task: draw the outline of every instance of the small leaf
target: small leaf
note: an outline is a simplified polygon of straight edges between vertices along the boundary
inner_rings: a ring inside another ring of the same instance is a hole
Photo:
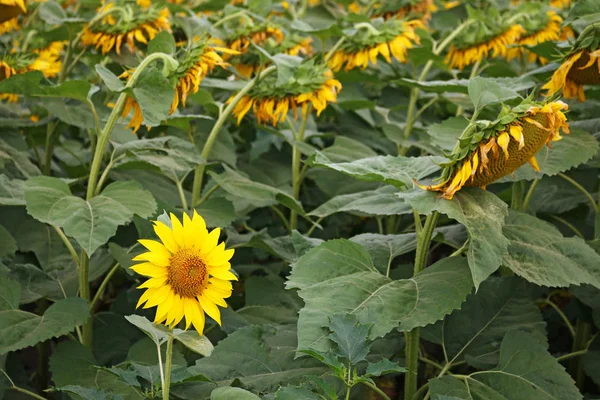
[[[121,80],[108,69],[100,64],[96,64],[95,67],[96,72],[97,72],[102,80],[106,85],[108,89],[114,92],[120,92],[125,89],[125,87]]]
[[[234,387],[222,387],[216,389],[211,392],[210,396],[210,400],[260,400],[260,397],[250,392],[240,388]]]
[[[174,329],[173,334],[175,339],[180,342],[189,349],[194,352],[209,358],[214,348],[212,344],[209,339],[204,336],[199,335],[197,331],[184,331],[180,329]]]
[[[329,318],[329,322],[328,327],[331,332],[329,337],[337,346],[334,350],[338,356],[348,359],[351,364],[355,365],[366,358],[371,346],[371,341],[367,340],[371,326],[369,325],[360,325],[355,315],[351,314],[336,314]]]
[[[168,337],[167,329],[164,326],[153,323],[146,318],[141,316],[135,315],[129,315],[125,317],[130,323],[134,325],[145,333],[153,342],[159,346],[167,341]]]
[[[169,55],[173,55],[176,49],[176,45],[175,40],[172,34],[166,31],[160,31],[148,44],[148,54],[157,53],[164,53]]]
[[[520,97],[516,91],[492,80],[487,78],[477,77],[469,79],[468,89],[468,93],[476,112],[488,105],[497,103],[501,103],[508,100]]]
[[[384,359],[376,363],[369,363],[366,370],[365,375],[367,377],[377,377],[388,374],[395,373],[403,373],[407,372],[407,369],[398,365],[398,364],[387,359]]]

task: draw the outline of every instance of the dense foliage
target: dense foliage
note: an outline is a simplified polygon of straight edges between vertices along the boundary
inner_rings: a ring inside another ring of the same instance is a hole
[[[35,399],[332,400],[338,399],[471,400],[574,400],[600,397],[600,118],[600,3],[596,0],[322,0],[207,0],[108,0],[62,1],[0,0],[0,399]]]

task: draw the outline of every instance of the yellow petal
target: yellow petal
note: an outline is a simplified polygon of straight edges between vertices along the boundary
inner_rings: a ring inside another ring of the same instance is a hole
[[[141,285],[140,284],[137,288],[139,289],[150,288],[156,288],[164,286],[168,280],[168,275],[164,275],[164,276],[152,278],[149,279]]]
[[[217,245],[220,235],[220,228],[215,228],[208,234],[203,242],[200,247],[201,257],[204,258],[213,251]]]
[[[509,130],[510,134],[514,139],[516,141],[519,143],[519,150],[523,148],[524,146],[524,140],[523,129],[521,125],[511,125]]]
[[[175,241],[179,248],[180,248],[184,247],[185,243],[185,238],[183,226],[179,219],[172,213],[170,213],[170,216],[172,228],[172,234]]]
[[[172,253],[175,253],[180,249],[176,242],[171,229],[167,225],[157,220],[154,224],[154,230],[156,234],[167,249]]]
[[[200,305],[206,314],[207,314],[220,325],[221,325],[221,319],[220,312],[217,306],[211,301],[207,298],[202,295],[197,297],[200,303]]]
[[[210,275],[216,278],[224,280],[233,280],[237,281],[238,280],[237,276],[232,273],[229,268],[211,268],[209,267],[208,271]]]
[[[497,138],[497,142],[504,152],[506,159],[508,159],[509,158],[508,147],[510,139],[510,135],[506,132],[502,132]]]
[[[140,275],[156,278],[166,276],[168,275],[168,270],[164,267],[158,266],[148,262],[144,263],[138,264],[131,267],[130,268]]]
[[[538,163],[535,157],[535,156],[528,160],[529,163],[536,172],[540,172],[539,164]]]

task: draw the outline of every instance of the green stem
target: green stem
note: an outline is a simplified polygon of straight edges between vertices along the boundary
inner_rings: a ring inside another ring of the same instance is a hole
[[[202,150],[201,154],[205,162],[206,162],[216,139],[223,125],[237,104],[252,88],[258,81],[266,76],[277,68],[274,66],[270,66],[264,70],[255,78],[248,83],[233,99],[221,114],[212,129]],[[204,163],[197,166],[195,170],[192,192],[192,207],[196,207],[199,203],[202,186],[206,164]]]
[[[515,210],[518,210],[522,208],[524,188],[524,182],[522,181],[517,181],[519,182],[514,182],[512,185],[512,191],[511,208]]]
[[[174,337],[172,330],[168,334],[167,347],[166,352],[164,385],[162,391],[162,396],[163,400],[169,400],[170,383],[172,362],[173,344]]]
[[[351,388],[352,388],[351,381],[351,374],[352,368],[350,364],[348,367],[348,372],[347,376],[346,385],[347,389],[346,390],[345,400],[349,400],[350,396]]]
[[[311,112],[311,106],[309,105],[306,113],[303,117],[300,128],[297,133],[294,139],[292,159],[292,195],[295,200],[299,200],[300,189],[302,181],[301,166],[301,153],[298,144],[304,142],[304,136],[308,119]],[[297,218],[298,216],[295,210],[291,210],[290,215],[290,221],[289,226],[291,231],[297,228]]]
[[[556,358],[558,362],[562,361],[581,356],[585,355],[588,351],[587,347],[586,349],[573,352],[560,356]]]
[[[44,175],[50,175],[51,171],[51,165],[54,146],[54,134],[56,130],[58,123],[53,121],[48,124],[47,128],[45,148],[45,153],[43,171]]]
[[[361,381],[361,383],[368,387],[373,391],[379,395],[382,399],[387,400],[391,400],[387,394],[380,389],[375,385],[370,382],[366,381]]]
[[[63,242],[67,248],[77,267],[79,270],[80,260],[72,244],[60,228],[54,225],[52,225],[52,226]]]
[[[47,399],[28,390],[21,388],[17,386],[12,386],[7,389],[11,389],[19,392],[39,400],[47,400]]]
[[[582,319],[578,317],[576,324],[576,333],[572,348],[572,352],[576,352],[585,349],[591,333],[591,324],[586,322]],[[583,366],[579,358],[572,358],[569,363],[568,370],[570,374],[574,377],[578,388],[582,391],[585,378],[585,374],[583,370]]]
[[[572,337],[574,338],[576,337],[576,333],[575,329],[567,317],[558,306],[549,299],[547,299],[542,303],[548,305],[556,311],[563,321],[567,327]]]
[[[82,250],[80,259],[79,278],[79,296],[83,299],[88,303],[90,302],[90,289],[88,280],[89,276],[89,259],[86,253]],[[92,341],[92,318],[90,317],[83,326],[82,335],[82,344],[91,349]]]
[[[112,277],[120,267],[119,263],[116,263],[109,272],[104,278],[95,295],[90,304],[90,310],[92,310],[93,311],[96,305],[101,298],[109,282]]]
[[[105,168],[97,183],[95,192],[95,196],[99,195],[106,180],[110,171],[116,162],[118,160],[116,160],[111,157],[110,161],[109,162]]]
[[[570,183],[576,188],[582,192],[588,199],[590,202],[591,207],[593,211],[597,214],[598,214],[599,210],[599,208],[596,202],[591,194],[581,185],[576,181],[563,173],[559,173],[558,175]]]
[[[327,53],[324,58],[324,62],[327,63],[329,60],[337,50],[344,42],[346,39],[345,35],[344,37],[340,38],[334,45]]]
[[[184,190],[183,189],[182,183],[178,180],[175,181],[175,182],[180,198],[181,203],[183,210],[187,210],[188,209],[188,205]]]
[[[354,25],[354,28],[358,30],[361,29],[366,29],[376,36],[381,35],[381,32],[374,27],[371,23],[365,22],[361,22]]]
[[[324,218],[325,217],[319,217],[313,224],[309,230],[307,231],[306,236],[309,237],[310,237],[314,230],[317,228]]]
[[[412,399],[413,400],[420,400],[422,397],[427,391],[429,387],[429,381],[419,388],[419,389],[415,394]]]
[[[532,198],[534,192],[540,180],[539,179],[535,179],[532,184],[531,184],[529,189],[522,204],[522,212],[526,212],[528,208]]]
[[[406,364],[408,371],[405,376],[404,400],[412,400],[417,390],[418,367],[419,351],[420,328],[415,328],[406,334]],[[439,215],[435,210],[432,214],[428,215],[421,231],[418,237],[413,276],[419,273],[425,268],[428,256],[430,244],[434,229],[436,225]]]
[[[578,236],[582,239],[585,239],[583,234],[579,229],[569,222],[562,218],[555,215],[550,215],[551,218],[562,223],[570,229]]]

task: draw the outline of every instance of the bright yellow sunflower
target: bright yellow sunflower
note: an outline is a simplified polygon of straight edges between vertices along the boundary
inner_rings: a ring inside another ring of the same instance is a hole
[[[535,170],[539,172],[539,167],[535,157],[536,153],[546,144],[550,147],[550,143],[561,139],[560,131],[568,135],[569,129],[563,110],[569,109],[566,104],[560,101],[550,102],[543,105],[538,103],[530,103],[526,99],[521,105],[509,111],[504,110],[496,121],[482,129],[476,128],[470,131],[470,136],[461,138],[452,156],[450,162],[444,170],[440,183],[435,185],[417,185],[425,190],[442,192],[442,198],[451,199],[463,186],[480,187],[484,188],[489,184],[507,175],[512,173],[528,161]]]
[[[373,29],[361,29],[355,35],[348,37],[339,50],[334,53],[328,62],[329,67],[336,72],[343,68],[347,71],[359,67],[363,69],[367,68],[370,62],[375,66],[379,55],[383,56],[387,63],[391,63],[393,57],[400,62],[407,62],[406,52],[416,44],[421,42],[415,30],[423,26],[421,20],[406,21],[394,19],[385,21],[373,20]]]
[[[118,55],[124,42],[132,53],[137,48],[135,44],[146,44],[155,37],[157,33],[163,30],[170,31],[170,14],[168,8],[153,5],[149,0],[139,0],[135,3],[124,0],[105,3],[98,9],[98,14],[112,10],[116,11],[108,15],[100,21],[91,26],[85,25],[81,40],[83,46],[94,46],[101,49],[103,55],[109,52],[114,48]]]
[[[26,7],[25,0],[0,0],[0,34],[6,33],[15,30],[19,29],[18,19],[19,15],[27,13]]]
[[[328,103],[337,101],[337,94],[342,87],[340,82],[333,78],[332,72],[321,65],[315,65],[312,60],[302,64],[295,72],[291,84],[275,87],[276,77],[269,76],[262,80],[245,96],[239,102],[234,108],[233,112],[239,125],[243,117],[252,109],[257,119],[259,124],[272,123],[274,127],[279,122],[284,122],[289,111],[293,112],[295,119],[298,114],[297,108],[301,108],[302,116],[306,117],[309,110],[309,105],[319,114],[327,107]],[[229,104],[234,97],[233,95],[228,101]],[[297,82],[305,82],[300,84]]]
[[[221,229],[217,228],[208,233],[204,219],[194,211],[193,217],[183,214],[183,225],[174,214],[170,213],[170,226],[160,221],[154,222],[154,230],[160,241],[150,240],[138,240],[148,251],[137,256],[132,260],[144,262],[131,267],[136,273],[150,278],[137,288],[145,289],[136,306],[146,308],[157,307],[154,321],[174,328],[185,316],[186,330],[192,325],[201,336],[203,334],[206,313],[221,326],[220,307],[228,307],[224,299],[231,297],[233,281],[238,279],[231,271],[230,260],[234,253],[233,249],[226,250],[224,243],[218,243]]]
[[[529,63],[534,63],[538,58],[541,64],[546,64],[548,60],[542,57],[538,57],[536,53],[531,52],[526,49],[527,46],[534,46],[549,41],[558,41],[561,37],[562,32],[561,27],[563,20],[555,11],[548,11],[545,16],[545,22],[541,28],[533,30],[526,29],[527,32],[517,40],[515,47],[509,49],[507,53],[507,60],[511,60],[515,58],[520,57],[526,53]]]
[[[574,50],[564,58],[562,64],[554,73],[549,82],[544,85],[541,89],[547,89],[546,96],[551,96],[562,90],[564,98],[576,98],[580,101],[586,101],[586,96],[584,92],[583,85],[600,85],[600,46],[593,50],[589,48],[579,48],[574,45]]]

